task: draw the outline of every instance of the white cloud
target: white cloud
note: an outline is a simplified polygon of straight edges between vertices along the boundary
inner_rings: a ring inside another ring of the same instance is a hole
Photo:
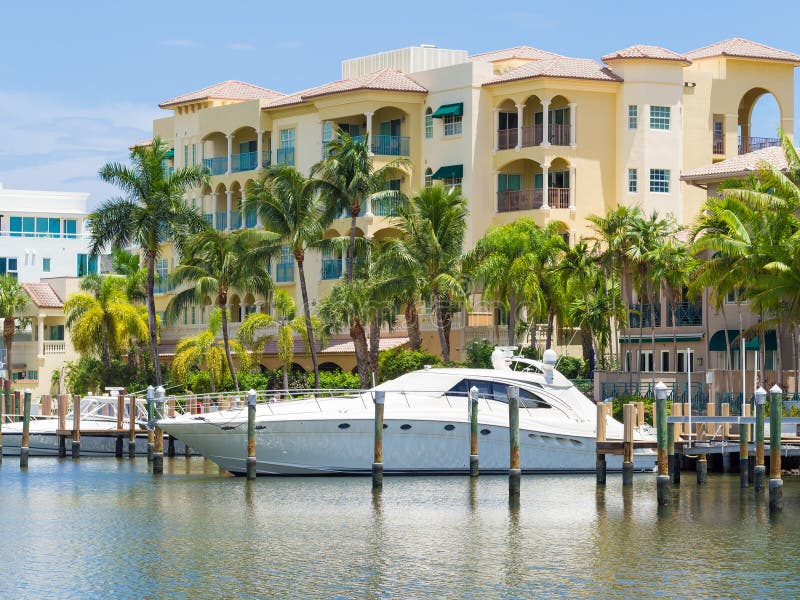
[[[0,90],[0,179],[7,188],[90,192],[91,208],[118,192],[98,179],[97,172],[102,165],[110,161],[127,161],[129,145],[150,138],[153,120],[159,116],[158,110],[148,105],[125,102],[111,102],[92,106],[74,105],[41,95]]]
[[[234,42],[226,46],[230,49],[235,50],[251,50],[255,49],[255,46],[249,43],[243,42]]]
[[[174,39],[172,40],[166,40],[160,41],[161,45],[172,47],[196,47],[200,44],[193,40],[183,39]]]

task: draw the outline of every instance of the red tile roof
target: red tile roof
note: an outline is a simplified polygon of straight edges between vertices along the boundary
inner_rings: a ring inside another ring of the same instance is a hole
[[[485,85],[492,85],[512,81],[545,77],[583,79],[619,82],[623,79],[594,60],[557,56],[554,58],[535,61],[521,65],[502,74],[488,81]]]
[[[182,95],[160,103],[158,107],[165,108],[186,103],[209,99],[244,100],[264,99],[271,100],[284,96],[284,94],[248,83],[235,80],[228,80],[199,90]]]
[[[23,283],[22,286],[28,294],[35,305],[40,308],[63,308],[63,302],[48,283]]]
[[[330,340],[328,344],[323,348],[318,348],[318,354],[354,354],[355,350],[351,338],[336,338]],[[408,343],[408,337],[381,337],[379,344],[379,350],[381,351],[393,348]],[[166,342],[159,345],[159,355],[164,356],[171,356],[175,354],[176,342]],[[293,339],[293,352],[297,355],[303,355],[307,354],[306,342],[300,338]],[[265,355],[277,355],[277,342],[273,340],[266,343],[263,351]]]
[[[512,59],[518,59],[541,60],[553,58],[560,55],[528,46],[518,46],[516,47],[477,54],[470,57],[470,61],[477,61],[494,62]]]
[[[659,60],[681,62],[690,64],[691,60],[686,56],[658,46],[640,45],[634,45],[605,55],[601,58],[605,62],[615,60],[634,59]]]
[[[724,56],[770,60],[789,62],[800,65],[800,55],[781,50],[752,41],[737,37],[724,40],[686,53],[686,56],[693,60],[711,57]]]
[[[768,163],[781,170],[786,170],[788,166],[784,150],[781,146],[772,146],[737,156],[709,165],[686,171],[681,174],[681,179],[685,181],[695,181],[725,179],[735,176],[743,176],[756,172],[762,162]]]
[[[393,69],[383,69],[378,71],[353,78],[335,81],[276,99],[268,104],[265,108],[275,108],[302,103],[310,99],[327,95],[362,90],[375,90],[424,93],[428,90],[400,71]]]

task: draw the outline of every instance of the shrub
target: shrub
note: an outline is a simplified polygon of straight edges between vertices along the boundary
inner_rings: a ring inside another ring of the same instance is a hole
[[[564,355],[557,361],[557,370],[569,379],[579,379],[588,377],[588,363],[580,358]]]
[[[320,387],[324,389],[360,389],[360,380],[359,376],[341,370],[339,371],[320,371]],[[312,372],[306,374],[306,383],[309,388],[313,387],[314,383],[314,376]]]
[[[421,369],[426,365],[438,365],[442,362],[440,358],[425,351],[421,350],[414,351],[401,347],[397,347],[380,353],[378,358],[379,374],[380,381],[385,381],[390,380],[412,371]]]
[[[206,372],[194,372],[188,377],[187,384],[187,388],[192,392],[196,394],[203,394],[211,392],[211,380],[210,375]]]
[[[492,368],[491,356],[493,351],[493,347],[485,341],[473,340],[466,348],[466,357],[465,366],[472,368]]]
[[[652,423],[652,419],[654,400],[653,398],[646,397],[642,397],[635,395],[628,395],[624,396],[620,396],[612,400],[612,417],[622,423],[623,419],[623,405],[629,403],[645,402],[645,421],[648,423]]]

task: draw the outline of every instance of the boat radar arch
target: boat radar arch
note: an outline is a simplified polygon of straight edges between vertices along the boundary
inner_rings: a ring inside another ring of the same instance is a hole
[[[492,365],[495,370],[511,370],[508,359],[512,358],[517,347],[515,346],[495,346],[495,347],[491,355],[491,361]]]
[[[555,351],[549,348],[544,351],[543,356],[543,360],[545,380],[549,383],[553,383],[553,372],[555,368],[557,361],[557,356]]]

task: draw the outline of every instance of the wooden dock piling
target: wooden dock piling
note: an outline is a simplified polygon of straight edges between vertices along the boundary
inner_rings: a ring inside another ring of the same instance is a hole
[[[478,388],[474,386],[469,390],[468,397],[468,405],[470,424],[470,446],[469,469],[470,477],[477,477],[479,474],[478,435]]]
[[[74,394],[73,399],[72,440],[71,455],[73,459],[80,459],[80,412],[81,398],[79,394]]]
[[[123,391],[117,391],[116,422],[116,428],[119,433],[116,437],[115,442],[115,456],[119,458],[123,456],[123,439],[122,432],[124,431],[123,418],[124,414],[125,398]]]
[[[21,414],[21,392],[18,390],[13,390],[13,420],[19,423]]]
[[[633,485],[633,451],[634,423],[636,419],[636,409],[634,403],[623,404],[623,424],[624,428],[623,443],[623,452],[622,481],[623,487]]]
[[[659,505],[665,505],[669,504],[670,484],[668,450],[667,414],[666,405],[667,387],[663,382],[659,381],[655,387],[656,404],[654,414],[656,415],[657,433],[657,463],[658,467],[657,484],[657,500]]]
[[[507,393],[509,416],[509,497],[516,498],[520,497],[521,477],[519,437],[519,388],[515,386],[507,386]]]
[[[373,490],[381,489],[383,485],[383,436],[384,422],[385,392],[377,390],[374,394],[374,455],[372,467],[372,486]]]
[[[58,407],[58,431],[66,431],[66,416],[67,412],[68,396],[64,394],[60,394],[57,399]],[[58,456],[62,458],[66,457],[66,435],[62,434],[58,434],[59,442]]]
[[[256,454],[256,432],[255,428],[256,414],[256,399],[257,397],[255,389],[251,389],[247,394],[247,410],[248,414],[247,429],[247,456],[246,469],[247,479],[251,480],[256,478],[256,465],[257,461]]]
[[[50,417],[52,414],[52,399],[51,395],[47,394],[43,394],[41,397],[41,415],[44,417]]]
[[[708,463],[706,453],[700,453],[697,455],[696,466],[696,480],[698,485],[702,485],[707,483]],[[705,424],[697,424],[697,441],[706,439],[707,429]],[[714,402],[709,402],[707,406],[707,416],[716,416],[716,408]]]
[[[135,459],[136,451],[136,432],[137,410],[136,396],[132,394],[128,396],[129,426],[128,449],[128,459]]]
[[[755,443],[756,443],[755,454],[756,463],[754,469],[754,489],[757,494],[763,492],[766,478],[766,472],[764,458],[764,427],[765,413],[766,391],[760,386],[755,392],[756,406]]]
[[[781,442],[783,402],[783,391],[777,384],[770,389],[770,469],[769,492],[769,505],[771,510],[781,510],[783,503],[783,484],[781,472]]]
[[[603,402],[599,402],[596,407],[597,411],[596,436],[596,440],[598,443],[607,441],[607,404]],[[596,456],[596,483],[599,485],[606,485],[607,473],[606,457],[605,453],[598,450]]]
[[[26,390],[24,394],[23,415],[23,425],[20,450],[20,468],[28,468],[29,451],[30,431],[31,394],[31,390]]]
[[[680,471],[678,458],[675,453],[675,440],[680,434],[679,425],[675,423],[671,424],[667,423],[668,465],[668,469],[671,485],[679,485],[680,481]],[[670,409],[671,416],[680,416],[681,410],[681,403],[673,402]]]
[[[153,462],[153,474],[159,474],[163,473],[163,442],[164,434],[161,428],[156,425],[153,428],[154,443]],[[155,396],[154,398],[155,404],[154,418],[157,423],[163,417],[165,400],[165,389],[160,385],[155,391]]]

